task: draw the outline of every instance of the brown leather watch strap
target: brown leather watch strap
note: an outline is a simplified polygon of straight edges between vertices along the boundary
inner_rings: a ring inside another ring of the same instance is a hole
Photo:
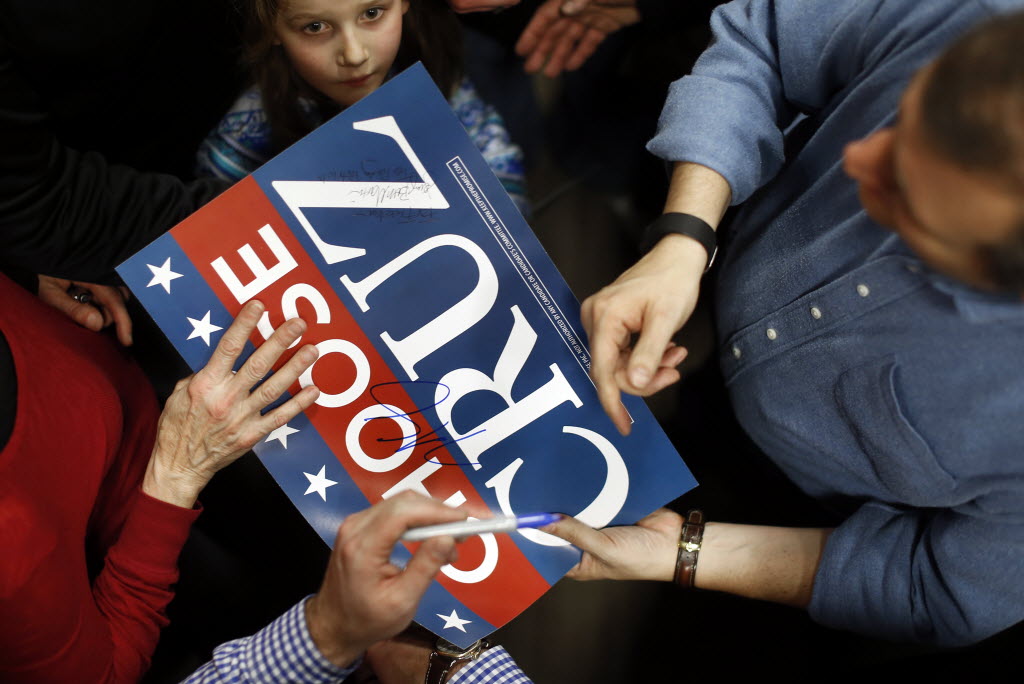
[[[686,588],[693,588],[697,565],[705,524],[703,512],[695,509],[688,512],[681,530],[674,576],[675,583]]]

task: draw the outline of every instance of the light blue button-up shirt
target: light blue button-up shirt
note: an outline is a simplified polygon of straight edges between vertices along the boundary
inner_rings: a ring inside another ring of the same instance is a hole
[[[1020,0],[822,0],[760,1],[724,5],[713,17],[715,40],[690,76],[674,84],[650,150],[669,161],[693,161],[714,168],[729,180],[738,209],[722,230],[716,314],[720,337],[720,361],[739,420],[758,445],[804,490],[851,513],[829,539],[815,581],[810,613],[819,622],[876,636],[952,645],[974,642],[1024,619],[1024,306],[1019,298],[978,292],[938,274],[919,261],[899,238],[872,222],[860,207],[854,182],[842,172],[842,146],[894,121],[900,97],[913,74],[968,28],[1000,11],[1024,8]]]

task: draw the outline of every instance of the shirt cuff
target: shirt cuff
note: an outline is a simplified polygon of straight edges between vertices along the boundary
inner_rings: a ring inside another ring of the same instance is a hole
[[[153,498],[139,489],[126,519],[115,548],[119,557],[127,563],[171,572],[176,579],[178,557],[193,524],[201,512],[201,507],[187,509]]]
[[[533,684],[516,664],[509,653],[502,646],[495,646],[482,654],[479,658],[455,673],[450,679],[448,684],[489,684],[497,682],[504,684]]]
[[[264,674],[267,682],[303,682],[307,684],[326,684],[342,681],[359,667],[361,659],[346,667],[338,667],[320,653],[308,629],[305,614],[307,597],[251,638],[246,645],[243,657],[251,670]]]

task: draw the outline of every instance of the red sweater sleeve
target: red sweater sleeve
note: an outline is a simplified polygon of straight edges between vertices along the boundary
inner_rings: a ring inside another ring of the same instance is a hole
[[[98,681],[136,682],[147,669],[161,630],[167,623],[165,609],[173,596],[172,586],[178,579],[177,559],[192,524],[199,513],[198,509],[185,509],[157,500],[139,491],[117,542],[109,549],[103,569],[93,584],[92,591],[95,601],[98,632],[107,632],[109,636],[98,638],[97,648],[110,648],[109,668]],[[92,657],[90,643],[75,645],[85,649],[88,656]]]
[[[177,577],[176,560],[198,511],[177,507],[142,494],[139,487],[151,452],[159,409],[145,378],[109,338],[80,329],[0,275],[0,328],[9,343],[17,378],[17,404],[14,428],[6,446],[0,452],[0,682],[135,682],[146,672]]]

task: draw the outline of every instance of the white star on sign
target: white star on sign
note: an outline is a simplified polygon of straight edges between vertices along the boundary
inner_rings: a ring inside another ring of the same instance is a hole
[[[472,623],[472,621],[459,618],[455,609],[453,609],[452,613],[447,616],[440,614],[435,614],[446,622],[443,629],[446,629],[454,627],[465,633],[466,631],[463,625]]]
[[[147,264],[153,275],[152,280],[148,283],[147,287],[151,287],[157,285],[161,285],[169,295],[171,287],[171,281],[184,276],[171,270],[170,265],[171,258],[169,256],[162,266],[157,267],[153,265]]]
[[[266,439],[265,442],[269,442],[273,440],[277,440],[282,444],[285,449],[287,449],[287,436],[300,432],[299,430],[292,428],[286,424],[276,429],[271,432]]]
[[[201,337],[208,347],[210,344],[210,334],[216,331],[224,329],[222,327],[211,324],[210,320],[211,312],[207,311],[202,320],[197,320],[187,316],[187,320],[193,325],[193,330],[187,339],[190,340],[199,337]]]
[[[325,471],[326,467],[323,465],[318,474],[314,475],[307,473],[303,473],[311,483],[303,495],[307,495],[315,492],[319,494],[326,503],[326,489],[338,483],[325,477]]]

